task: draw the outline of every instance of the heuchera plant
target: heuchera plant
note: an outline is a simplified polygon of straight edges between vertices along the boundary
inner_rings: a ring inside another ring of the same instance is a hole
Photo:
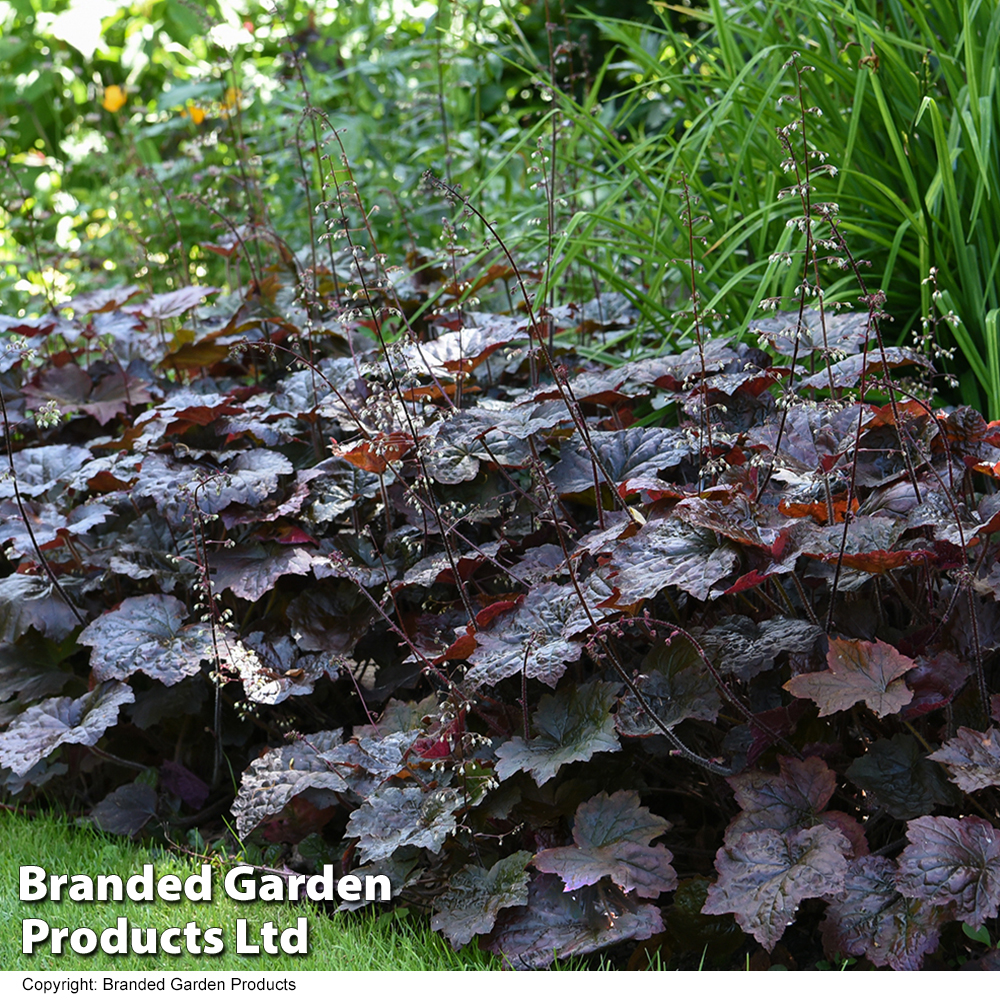
[[[239,839],[283,844],[288,865],[389,875],[398,901],[423,909],[456,948],[474,940],[526,968],[632,941],[672,962],[730,963],[760,947],[802,967],[855,956],[900,970],[966,956],[976,932],[995,930],[1000,898],[1000,770],[997,650],[1000,645],[1000,429],[970,410],[933,407],[921,385],[934,372],[927,357],[881,343],[878,295],[865,294],[861,313],[797,308],[754,323],[758,346],[698,330],[690,349],[606,368],[578,348],[587,337],[618,333],[634,321],[627,302],[603,300],[500,315],[472,310],[443,278],[436,306],[387,344],[387,309],[413,316],[431,285],[389,277],[354,248],[305,300],[295,270],[274,269],[241,298],[213,299],[215,288],[187,288],[144,300],[134,287],[85,296],[40,319],[3,318],[2,385],[8,473],[0,483],[3,559],[0,583],[0,764],[6,792],[24,802],[60,801],[118,834],[206,826],[228,814]],[[833,211],[806,203],[807,274],[814,265],[820,225],[840,247]],[[516,275],[510,258],[488,280]],[[366,309],[342,308],[353,292]]]

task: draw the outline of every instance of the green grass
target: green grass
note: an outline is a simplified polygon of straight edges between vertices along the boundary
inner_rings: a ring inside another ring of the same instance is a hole
[[[403,912],[387,913],[324,914],[312,904],[236,903],[222,893],[221,872],[214,873],[212,902],[54,902],[22,903],[18,897],[20,865],[41,865],[49,874],[118,874],[125,876],[141,872],[143,863],[154,862],[156,878],[172,872],[183,877],[199,870],[199,863],[191,859],[149,850],[54,817],[40,816],[31,820],[0,812],[0,836],[5,847],[0,862],[0,918],[10,929],[0,939],[0,970],[13,971],[113,970],[117,972],[174,971],[234,972],[336,970],[477,970],[501,968],[498,960],[469,946],[456,954],[440,936],[430,930],[427,920]],[[53,955],[44,943],[31,955],[21,954],[21,920],[34,917],[46,920],[51,927],[90,927],[99,933],[123,915],[136,927],[184,927],[190,920],[202,928],[223,927],[226,950],[219,956],[192,955],[182,948],[182,955],[106,955],[99,951],[89,955],[77,955],[65,947],[63,955]],[[273,955],[248,956],[235,954],[236,920],[246,918],[252,933],[269,919],[279,928],[292,927],[303,914],[309,925],[309,953],[303,956]]]

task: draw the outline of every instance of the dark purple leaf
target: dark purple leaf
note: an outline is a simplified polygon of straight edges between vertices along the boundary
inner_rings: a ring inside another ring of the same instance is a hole
[[[784,834],[772,829],[755,830],[742,834],[734,845],[720,848],[716,856],[716,867],[720,876],[718,882],[709,889],[707,901],[702,912],[708,914],[733,913],[741,927],[770,952],[791,923],[802,899],[834,895],[842,890],[847,867],[845,853],[851,849],[845,836],[821,824],[811,828]]]
[[[752,831],[769,829],[784,833],[796,829],[813,826],[822,821],[821,816],[836,788],[836,775],[819,757],[812,757],[802,760],[778,755],[780,772],[776,775],[761,771],[750,771],[727,779],[742,810],[726,831],[726,843],[734,842],[741,834]]]
[[[108,833],[131,837],[135,836],[156,813],[157,797],[156,790],[148,785],[137,782],[133,782],[121,786],[109,794],[90,811],[90,818],[98,827]]]
[[[456,813],[464,807],[461,792],[450,788],[442,788],[426,791],[420,788],[383,786],[369,796],[363,804],[351,814],[346,830],[346,837],[359,837],[357,848],[364,862],[378,861],[388,857],[399,847],[409,845],[425,848],[436,854],[440,852],[446,840],[457,827]]]
[[[373,614],[371,605],[355,584],[342,580],[325,582],[303,592],[288,605],[287,616],[295,631],[296,642],[302,650],[328,652],[336,654],[349,654],[367,630]]]
[[[268,547],[244,545],[234,552],[224,551],[213,554],[210,564],[213,571],[213,592],[220,593],[227,588],[237,597],[254,603],[275,588],[279,578],[285,575],[307,575],[312,568],[312,555],[305,547],[273,545]]]
[[[873,794],[895,819],[911,819],[933,810],[934,806],[951,802],[955,797],[940,767],[927,758],[916,739],[907,734],[896,734],[890,739],[878,739],[865,755],[854,760],[845,774],[858,786]]]
[[[611,488],[616,489],[629,479],[656,478],[659,471],[674,467],[694,453],[695,446],[687,433],[679,429],[661,428],[646,428],[637,426],[620,431],[592,431],[589,437],[603,467],[611,478]],[[594,469],[589,452],[577,435],[563,446],[560,460],[551,472],[552,485],[562,494],[578,494],[594,488]],[[604,482],[606,478],[598,473],[599,481]]]
[[[543,968],[558,960],[589,953],[628,939],[644,940],[664,929],[659,909],[650,904],[636,905],[627,900],[604,898],[594,890],[584,889],[577,892],[564,892],[560,880],[552,876],[540,875],[530,881],[527,906],[509,909],[500,914],[493,932],[481,941],[481,945],[501,956],[514,968],[523,969]]]
[[[364,799],[390,778],[406,778],[419,759],[418,754],[415,761],[410,754],[421,735],[420,728],[400,731],[384,733],[379,736],[358,736],[342,745],[336,746],[320,754],[320,760],[337,773],[346,783],[347,788]]]
[[[80,409],[96,419],[102,426],[115,417],[126,412],[129,406],[136,406],[153,401],[151,395],[146,391],[148,383],[130,374],[117,371],[103,377],[92,390]]]
[[[92,457],[88,449],[72,445],[55,444],[22,449],[14,454],[14,467],[18,488],[22,497],[38,497],[62,485]],[[8,476],[0,480],[0,498],[14,498],[14,485]]]
[[[125,683],[111,682],[102,684],[75,700],[69,697],[50,698],[28,708],[12,721],[6,731],[0,735],[0,766],[8,767],[17,775],[23,775],[62,744],[94,745],[117,719],[120,706],[134,701],[133,691]]]
[[[915,666],[915,662],[897,651],[894,647],[879,640],[874,643],[858,640],[831,638],[827,658],[828,670],[799,675],[784,684],[784,688],[797,698],[808,698],[818,704],[820,717],[847,710],[862,699],[879,718],[896,713],[911,701],[912,695],[901,677]]]
[[[743,615],[725,617],[715,626],[698,636],[707,654],[721,672],[733,674],[745,682],[774,666],[775,658],[784,653],[809,653],[822,633],[822,629],[803,620],[776,615],[758,623]]]
[[[180,600],[166,595],[155,594],[125,599],[117,610],[105,613],[85,628],[77,640],[82,644],[92,647],[90,662],[96,680],[125,680],[138,670],[169,686],[199,672],[202,660],[210,660],[216,655],[211,626],[201,623],[181,625],[187,615],[187,608]]]
[[[567,623],[579,608],[579,598],[573,586],[544,583],[532,588],[522,602],[513,612],[497,618],[488,629],[476,633],[477,649],[467,657],[473,665],[466,678],[468,683],[477,686],[485,684],[494,685],[506,678],[525,671],[528,677],[537,679],[553,688],[565,672],[568,663],[579,658],[584,644],[564,637]]]
[[[867,312],[858,312],[834,314],[827,311],[821,316],[818,310],[809,308],[802,313],[801,319],[798,311],[787,311],[777,312],[774,317],[755,318],[751,323],[748,332],[753,335],[762,336],[781,354],[790,357],[796,352],[801,359],[808,353],[827,350],[855,354],[861,349],[870,335],[870,320]]]
[[[574,845],[543,850],[535,856],[533,864],[540,871],[560,875],[568,891],[595,884],[607,876],[626,893],[634,891],[639,897],[653,898],[676,887],[678,878],[671,864],[673,855],[662,845],[650,846],[650,841],[665,832],[670,825],[640,805],[638,792],[620,790],[612,795],[602,792],[579,806],[576,812],[573,831]]]
[[[528,900],[529,873],[525,870],[532,857],[529,851],[519,851],[499,861],[488,870],[474,865],[467,865],[450,879],[448,890],[434,901],[435,913],[431,921],[431,928],[443,932],[456,950],[470,942],[475,935],[491,931],[495,924],[499,911],[508,907],[525,905]]]
[[[183,765],[174,761],[167,760],[160,766],[160,783],[165,790],[178,797],[187,805],[196,810],[201,809],[208,799],[210,792],[209,785]]]
[[[716,584],[735,569],[739,554],[727,543],[720,544],[713,532],[692,527],[673,518],[649,522],[635,535],[617,543],[612,552],[610,567],[615,573],[609,580],[619,592],[618,605],[628,605],[655,596],[669,586],[675,586],[701,601],[709,599]]]
[[[1000,786],[1000,734],[995,727],[990,727],[985,733],[960,726],[957,736],[948,741],[941,749],[929,755],[929,759],[943,764],[947,769],[953,782],[964,792],[973,792],[986,787]]]
[[[78,620],[64,598],[46,577],[16,573],[0,580],[0,642],[15,642],[32,627],[47,638],[57,641],[64,639],[78,626]],[[67,584],[65,576],[62,582],[65,591]]]
[[[306,791],[326,791],[329,797],[323,803],[336,801],[334,793],[346,791],[348,787],[342,776],[319,756],[340,744],[343,738],[343,730],[333,730],[315,734],[278,749],[269,750],[252,762],[242,776],[239,792],[232,807],[238,835],[242,838],[266,819],[277,816],[294,797]]]
[[[968,923],[976,930],[987,920],[996,916],[1000,907],[1000,832],[988,822],[977,817],[960,818],[923,816],[908,822],[907,835],[910,843],[899,857],[900,890],[905,896],[943,906],[952,905],[954,918]]]
[[[821,927],[826,954],[865,956],[876,966],[889,966],[896,971],[911,971],[920,969],[924,955],[935,950],[946,915],[942,909],[916,899],[906,899],[898,892],[898,878],[895,863],[885,857],[867,856],[849,861],[843,891],[829,902],[826,917]]]
[[[661,642],[654,646],[642,663],[643,672],[633,680],[647,704],[662,724],[670,728],[689,718],[714,722],[721,708],[721,702],[714,681],[693,645],[685,638],[675,638],[669,644]],[[616,716],[616,726],[620,734],[626,736],[652,736],[663,732],[631,691],[627,690],[622,697]]]
[[[593,680],[541,698],[532,719],[533,729],[538,735],[527,741],[518,736],[498,748],[496,773],[502,780],[519,771],[528,771],[539,786],[554,777],[563,764],[589,760],[595,753],[618,751],[620,745],[615,735],[614,718],[609,712],[615,701],[616,685]]]

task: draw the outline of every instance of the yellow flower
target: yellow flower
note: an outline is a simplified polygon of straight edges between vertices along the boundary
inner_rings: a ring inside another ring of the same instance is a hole
[[[123,107],[127,101],[125,89],[117,85],[109,85],[105,90],[102,105],[105,110],[114,113]]]
[[[195,125],[200,125],[204,120],[206,116],[206,111],[202,108],[195,104],[191,104],[180,112],[182,117],[190,117]]]

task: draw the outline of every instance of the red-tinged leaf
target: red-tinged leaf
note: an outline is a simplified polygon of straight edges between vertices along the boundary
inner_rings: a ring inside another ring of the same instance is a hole
[[[736,550],[727,543],[720,545],[714,532],[689,526],[678,520],[668,519],[646,523],[635,536],[618,542],[613,550],[610,566],[616,573],[610,581],[619,591],[618,606],[631,605],[641,600],[654,597],[669,586],[675,586],[701,601],[709,599],[716,584],[734,570],[739,558]]]
[[[946,742],[942,748],[929,755],[929,759],[943,764],[949,772],[952,781],[964,792],[973,792],[983,788],[1000,785],[1000,731],[991,726],[985,733],[960,726],[957,736]]]
[[[476,624],[479,629],[487,628],[495,618],[502,614],[515,608],[518,604],[520,600],[501,600],[492,603],[476,614]]]
[[[539,734],[528,741],[518,736],[498,748],[496,773],[502,780],[519,771],[528,771],[539,786],[556,775],[563,764],[591,759],[595,753],[621,750],[615,734],[614,718],[610,711],[616,696],[616,685],[593,680],[566,690],[542,697],[532,718],[533,730]]]
[[[530,876],[526,868],[531,859],[531,852],[519,851],[499,861],[490,870],[474,865],[467,865],[450,879],[447,891],[434,900],[435,913],[431,921],[431,929],[442,931],[456,950],[470,942],[475,935],[492,931],[500,910],[513,906],[524,906],[528,901],[528,885]]]
[[[836,775],[820,758],[810,757],[803,761],[778,755],[780,773],[776,775],[761,771],[750,771],[727,779],[742,811],[730,824],[726,832],[726,843],[732,843],[745,832],[768,829],[783,832],[812,826],[821,821],[820,816],[832,796],[836,786]]]
[[[673,516],[691,525],[711,530],[740,543],[765,548],[765,544],[760,535],[757,513],[752,504],[743,496],[737,495],[724,500],[707,499],[702,497],[694,497],[680,501],[673,510]]]
[[[373,438],[361,441],[347,448],[341,448],[337,442],[333,443],[332,449],[334,457],[341,458],[362,471],[380,475],[388,469],[389,465],[397,462],[410,451],[413,445],[412,437],[401,431],[392,432],[376,434]]]
[[[953,651],[945,650],[931,656],[916,656],[916,667],[905,675],[905,682],[913,693],[913,699],[902,711],[903,718],[910,720],[950,704],[969,678],[972,669],[970,663],[961,659]]]
[[[398,847],[409,845],[425,848],[436,854],[440,853],[447,839],[457,828],[456,813],[464,807],[461,792],[451,788],[440,788],[426,791],[420,788],[383,786],[369,796],[363,804],[352,813],[345,832],[347,837],[358,837],[357,848],[364,863],[381,860],[390,856]]]
[[[803,700],[794,700],[791,704],[757,713],[749,723],[750,730],[753,741],[747,752],[747,762],[751,767],[763,753],[774,745],[776,736],[786,738],[795,732],[796,726],[809,709]]]
[[[784,688],[797,698],[808,698],[818,704],[820,717],[849,709],[859,701],[864,701],[879,718],[896,713],[912,700],[912,694],[901,677],[915,666],[914,661],[902,655],[893,647],[879,640],[873,643],[867,641],[831,638],[827,657],[828,669],[820,672],[799,675],[784,684]]]
[[[568,891],[595,884],[607,876],[626,893],[636,892],[639,897],[652,898],[677,887],[677,876],[671,864],[673,855],[662,845],[650,846],[650,841],[665,832],[670,825],[640,805],[638,792],[620,791],[612,795],[602,792],[579,806],[576,812],[573,831],[574,845],[543,850],[535,856],[533,864],[540,871],[560,875]]]
[[[796,503],[782,498],[779,502],[779,510],[787,516],[794,518],[810,517],[821,525],[826,525],[831,523],[842,524],[846,515],[847,505],[846,499],[840,500],[834,500],[832,505],[834,515],[832,523],[830,519],[830,509],[826,502]],[[859,501],[855,497],[852,502],[852,512],[856,513],[859,508]]]
[[[854,760],[846,772],[851,781],[873,795],[895,819],[911,819],[933,810],[935,805],[948,803],[954,799],[954,789],[950,788],[940,767],[928,759],[917,740],[909,734],[896,734],[890,739],[878,739],[865,755]]]
[[[54,403],[61,414],[73,414],[80,410],[90,394],[93,385],[90,376],[76,363],[69,363],[61,366],[42,369],[21,389],[30,407],[37,409],[45,403]]]
[[[567,623],[579,607],[579,598],[573,586],[544,583],[534,587],[512,613],[496,619],[489,630],[476,632],[477,648],[467,656],[473,667],[465,678],[470,685],[494,685],[507,678],[525,671],[528,677],[537,679],[551,687],[555,686],[566,670],[567,664],[579,658],[584,644],[564,637]]]
[[[953,917],[977,929],[987,920],[997,916],[1000,905],[1000,831],[986,821],[977,817],[960,818],[924,816],[908,822],[907,835],[910,842],[899,858],[899,886],[904,896],[942,906],[951,905]]]
[[[343,730],[333,730],[314,734],[281,748],[267,751],[253,762],[243,774],[239,791],[232,807],[239,837],[244,837],[264,820],[278,815],[293,797],[310,790],[326,791],[330,797],[321,805],[336,801],[334,793],[347,791],[348,785],[342,776],[320,757],[322,753],[340,744],[343,738]]]
[[[93,690],[74,700],[69,697],[50,698],[29,707],[12,721],[4,733],[0,733],[0,766],[10,768],[15,775],[25,775],[37,764],[63,744],[78,744],[92,747],[117,720],[120,706],[134,701],[133,692],[127,684],[111,682],[97,685]]]
[[[435,662],[468,660],[477,647],[477,641],[474,634],[466,634],[457,639],[439,656]]]
[[[849,861],[842,892],[828,902],[826,917],[821,926],[827,956],[844,955],[866,956],[876,967],[888,966],[897,971],[912,971],[921,968],[924,956],[937,948],[941,928],[947,918],[945,910],[916,899],[907,899],[900,894],[895,863],[885,857],[867,856]]]
[[[540,875],[530,881],[527,906],[506,909],[498,918],[494,930],[479,943],[501,957],[515,969],[535,969],[548,967],[553,961],[589,953],[628,939],[644,940],[663,930],[663,922],[659,909],[651,904],[634,905],[629,901],[595,894],[595,890],[587,889],[564,893],[561,881],[553,876]]]
[[[784,834],[772,829],[756,830],[742,834],[735,844],[721,848],[716,855],[716,867],[720,876],[718,882],[709,888],[707,900],[702,912],[706,914],[733,913],[741,927],[770,952],[791,923],[802,899],[834,895],[842,890],[847,867],[845,852],[850,851],[850,843],[842,834],[823,825],[810,828]]]
[[[439,378],[447,378],[459,372],[471,373],[494,353],[513,341],[517,335],[513,329],[492,327],[477,328],[473,327],[443,333],[434,340],[422,343],[408,343],[402,351],[409,371],[433,375]],[[525,339],[527,334],[522,334],[520,338]]]
[[[192,308],[201,304],[205,297],[219,291],[218,288],[207,286],[187,286],[171,292],[152,295],[143,303],[129,305],[125,311],[151,319],[161,320],[178,316]]]
[[[97,681],[128,679],[134,672],[141,671],[169,686],[199,672],[201,661],[213,659],[215,648],[211,626],[201,623],[182,625],[188,614],[186,606],[176,598],[160,594],[125,599],[116,610],[104,613],[82,631],[77,641],[92,648],[90,664]]]

